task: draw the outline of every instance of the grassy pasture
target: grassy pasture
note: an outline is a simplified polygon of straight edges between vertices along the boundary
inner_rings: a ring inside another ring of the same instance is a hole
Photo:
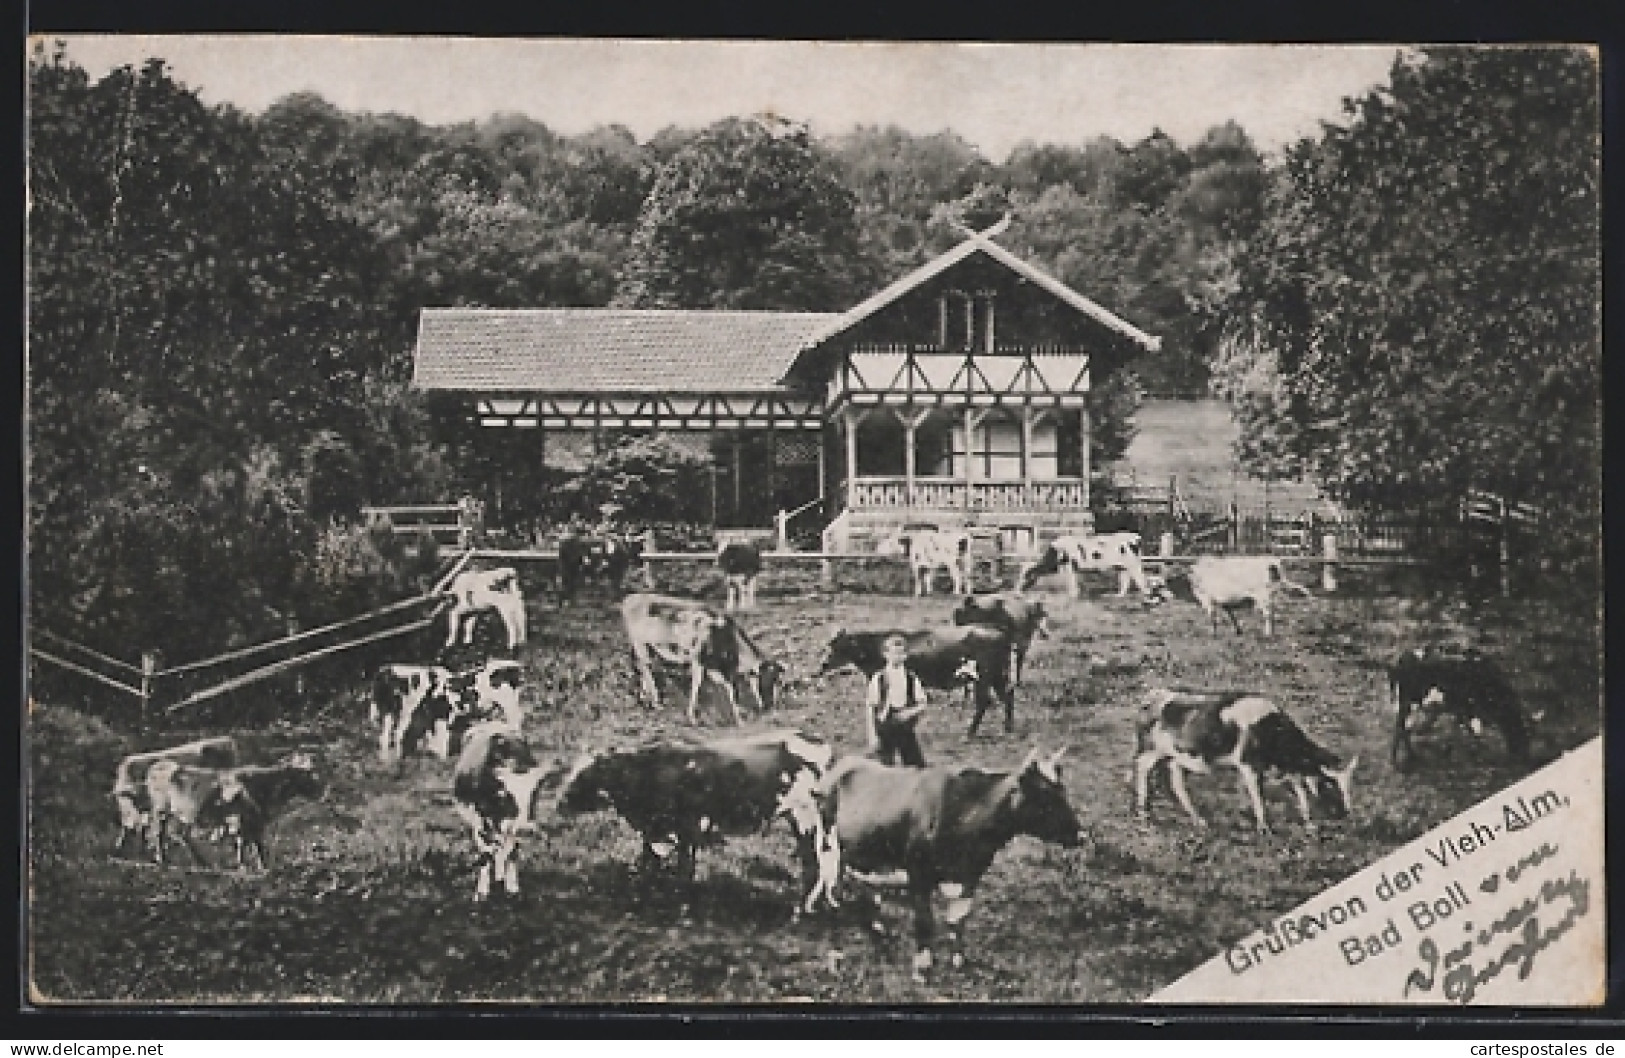
[[[968,710],[938,695],[921,733],[929,759],[995,767],[1015,764],[1031,745],[1071,747],[1063,777],[1093,841],[1071,852],[1019,838],[996,859],[966,926],[968,964],[917,985],[909,977],[909,913],[900,900],[884,903],[888,936],[873,936],[856,910],[792,925],[789,911],[799,890],[790,838],[781,828],[702,852],[696,884],[635,877],[636,838],[620,820],[603,814],[549,827],[523,851],[520,898],[472,905],[472,848],[451,807],[450,766],[427,758],[380,764],[361,689],[304,720],[237,732],[257,757],[313,744],[330,786],[323,802],[296,804],[274,830],[268,875],[161,868],[109,857],[116,824],[106,792],[119,755],[230,726],[132,739],[61,702],[36,705],[31,716],[30,974],[37,999],[147,1003],[327,1000],[367,1003],[669,1001],[904,1003],[933,1001],[1138,1002],[1257,926],[1516,778],[1495,736],[1444,732],[1418,742],[1419,766],[1406,776],[1389,768],[1382,664],[1404,643],[1441,637],[1476,643],[1502,657],[1531,709],[1544,709],[1535,751],[1549,758],[1598,731],[1600,646],[1593,606],[1562,600],[1470,600],[1353,572],[1334,595],[1282,601],[1274,640],[1260,638],[1256,614],[1241,615],[1247,635],[1213,634],[1199,609],[1176,603],[1154,608],[1099,593],[1071,603],[1051,584],[1054,638],[1037,642],[1017,704],[1017,734],[1007,737],[997,721],[967,741]],[[1192,796],[1214,825],[1205,833],[1188,826],[1162,780],[1155,784],[1150,822],[1129,816],[1132,721],[1145,690],[1162,683],[1258,689],[1273,695],[1306,730],[1344,756],[1360,753],[1353,817],[1306,833],[1286,788],[1265,788],[1275,833],[1259,837],[1234,777],[1192,778]],[[681,715],[682,678],[664,680],[665,710],[641,707],[613,601],[602,596],[564,610],[532,603],[532,642],[525,647],[527,736],[545,753],[689,730]],[[764,578],[761,611],[743,619],[760,644],[790,665],[789,701],[751,726],[798,725],[854,749],[861,737],[859,676],[813,677],[833,630],[946,622],[952,600],[816,589],[816,569]],[[664,589],[717,595],[712,570],[665,576]],[[710,698],[706,729],[723,730],[726,705]]]

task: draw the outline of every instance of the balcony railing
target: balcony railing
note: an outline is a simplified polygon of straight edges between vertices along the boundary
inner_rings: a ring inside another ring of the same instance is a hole
[[[910,485],[906,479],[897,477],[865,477],[850,481],[848,488],[848,507],[855,510],[962,509],[975,510],[1044,511],[1079,510],[1088,508],[1086,483],[1079,478],[1044,481],[975,481],[968,483],[961,480],[918,478]]]

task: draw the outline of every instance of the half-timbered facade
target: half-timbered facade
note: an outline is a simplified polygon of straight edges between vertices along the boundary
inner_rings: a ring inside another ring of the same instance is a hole
[[[543,453],[550,432],[667,431],[709,435],[713,455],[725,475],[718,521],[766,526],[775,511],[802,510],[823,522],[825,547],[845,551],[903,524],[986,526],[1019,545],[1090,525],[1089,395],[1092,381],[1158,341],[996,244],[990,234],[977,234],[844,313],[596,309],[501,310],[424,309],[413,376],[416,387],[457,395],[470,421]]]

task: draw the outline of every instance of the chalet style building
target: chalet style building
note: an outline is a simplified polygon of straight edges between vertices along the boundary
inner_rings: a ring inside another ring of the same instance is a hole
[[[992,241],[999,228],[968,236],[945,253],[843,313],[654,309],[423,309],[414,365],[415,387],[456,396],[472,421],[547,459],[547,447],[609,431],[662,431],[688,435],[710,447],[720,483],[713,504],[718,525],[769,527],[780,510],[820,524],[826,551],[864,550],[878,535],[905,525],[981,527],[1000,532],[1005,546],[1022,549],[1064,532],[1091,528],[1088,394],[1092,376],[1101,377],[1160,342]]]

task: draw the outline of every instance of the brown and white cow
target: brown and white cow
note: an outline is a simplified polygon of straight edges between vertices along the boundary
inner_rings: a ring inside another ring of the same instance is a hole
[[[1264,635],[1272,635],[1274,598],[1278,587],[1288,589],[1309,597],[1313,595],[1308,588],[1288,579],[1283,572],[1280,559],[1272,556],[1205,556],[1194,561],[1188,570],[1167,575],[1157,590],[1159,596],[1164,594],[1198,603],[1208,613],[1214,634],[1218,631],[1217,616],[1220,609],[1228,616],[1237,634],[1242,634],[1233,610],[1250,603],[1262,613]]]
[[[1317,802],[1333,817],[1346,817],[1352,805],[1352,781],[1358,754],[1345,766],[1339,757],[1314,742],[1276,704],[1261,695],[1235,691],[1217,692],[1160,688],[1149,695],[1137,727],[1137,752],[1133,773],[1136,812],[1144,813],[1148,808],[1150,774],[1162,761],[1169,761],[1172,790],[1182,807],[1200,827],[1208,825],[1191,802],[1183,780],[1185,771],[1207,774],[1216,766],[1235,768],[1250,801],[1259,832],[1269,831],[1260,786],[1261,773],[1276,772],[1292,782],[1306,827],[1315,829],[1310,803]]]
[[[1019,594],[1000,593],[989,595],[968,595],[953,613],[954,624],[962,626],[980,625],[1001,630],[1010,637],[1012,652],[1012,685],[1019,687],[1025,660],[1035,637],[1049,638],[1050,633],[1046,609],[1042,600],[1025,597]]]
[[[519,892],[517,861],[520,838],[536,831],[537,824],[546,816],[576,770],[586,765],[590,758],[583,757],[574,762],[556,760],[540,763],[518,732],[501,723],[486,722],[470,728],[454,769],[453,792],[455,811],[470,827],[477,855],[475,901],[484,900],[497,880],[511,896]]]
[[[1048,543],[1035,559],[1024,564],[1016,578],[1017,592],[1029,590],[1039,577],[1066,571],[1068,596],[1075,599],[1082,595],[1080,573],[1087,571],[1117,572],[1119,584],[1118,597],[1125,597],[1132,586],[1148,597],[1152,594],[1140,557],[1140,534],[1126,531],[1103,534],[1074,534],[1061,536]]]
[[[963,531],[932,528],[905,529],[881,541],[876,553],[886,555],[904,555],[907,559],[911,570],[914,594],[918,596],[929,595],[932,590],[932,582],[937,570],[946,569],[952,581],[954,595],[966,595],[970,571],[970,533]]]
[[[156,762],[147,773],[147,789],[153,816],[152,844],[156,862],[164,863],[167,839],[180,836],[197,865],[209,865],[193,841],[192,832],[199,827],[219,827],[235,837],[237,865],[247,867],[246,852],[252,848],[262,869],[268,865],[264,842],[265,832],[275,816],[293,797],[321,798],[326,790],[308,754],[294,753],[276,765],[216,769],[178,763],[170,760]]]
[[[375,676],[371,715],[380,726],[379,746],[381,758],[397,761],[420,746],[441,759],[449,758],[460,735],[476,722],[499,719],[517,732],[524,718],[518,698],[523,668],[513,660],[489,659],[481,667],[457,673],[440,666],[387,665]]]
[[[488,570],[459,572],[444,591],[454,602],[448,616],[449,629],[445,646],[449,649],[456,641],[461,630],[464,644],[472,644],[476,615],[490,611],[496,612],[502,620],[506,633],[508,650],[526,641],[526,612],[517,572],[512,566]]]
[[[1017,835],[1026,834],[1067,848],[1078,847],[1084,835],[1059,777],[1063,749],[1045,758],[1035,749],[1012,771],[990,771],[968,767],[893,768],[860,756],[839,759],[820,784],[818,795],[830,850],[818,858],[820,873],[807,895],[809,904],[819,892],[834,893],[839,880],[829,872],[849,871],[856,880],[878,885],[904,884],[913,906],[917,947],[913,970],[919,978],[933,965],[932,947],[936,926],[933,899],[941,895],[948,902],[943,917],[949,927],[955,967],[963,962],[960,926],[969,912],[979,883],[997,854]]]
[[[654,660],[690,668],[689,722],[698,723],[697,710],[701,686],[708,677],[724,686],[735,723],[743,724],[736,688],[743,680],[755,697],[761,711],[771,709],[784,667],[761,652],[735,620],[696,601],[647,593],[634,593],[622,601],[622,615],[643,692],[650,705],[658,708],[660,701],[652,666]]]
[[[124,852],[129,837],[135,836],[137,848],[150,841],[151,805],[147,787],[147,777],[153,765],[164,760],[210,768],[222,768],[236,765],[238,758],[238,748],[232,736],[217,736],[198,740],[174,747],[130,755],[121,760],[116,769],[112,796],[119,813],[120,831],[114,847],[114,853]]]

